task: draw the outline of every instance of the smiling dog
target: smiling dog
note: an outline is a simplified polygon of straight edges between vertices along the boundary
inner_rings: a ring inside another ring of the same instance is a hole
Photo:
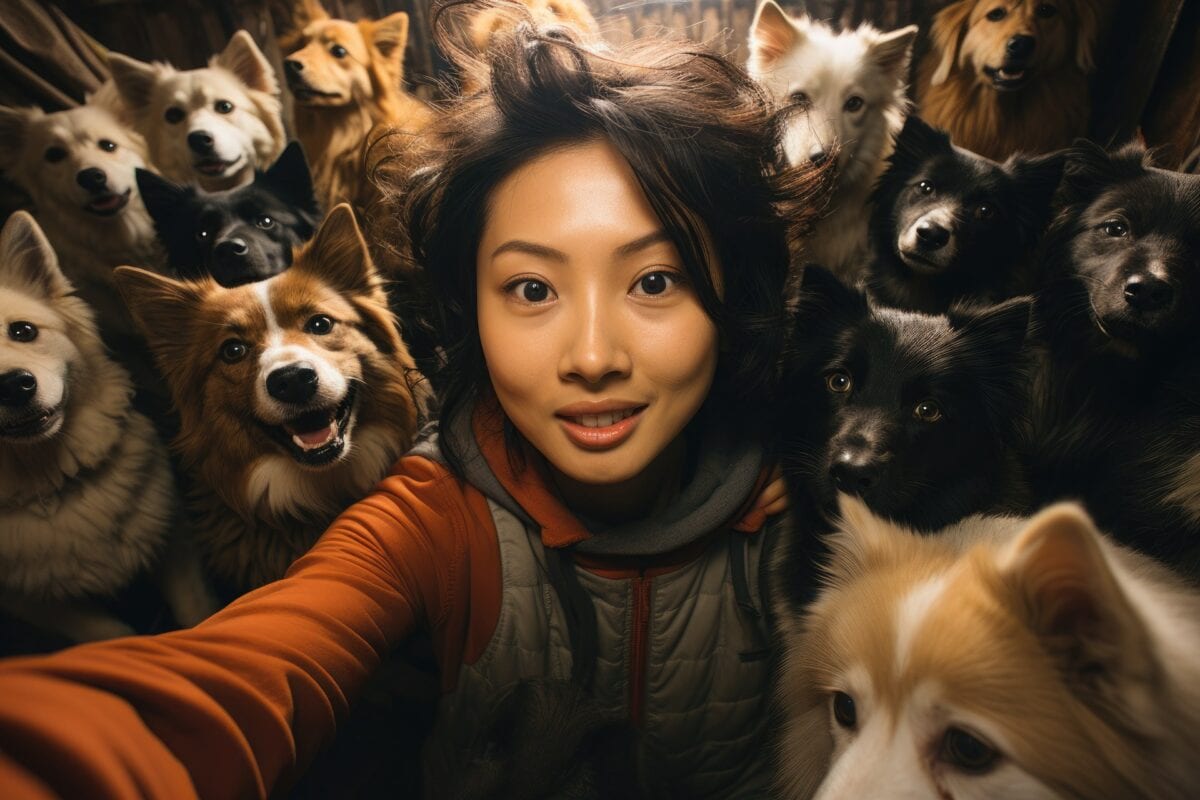
[[[209,278],[185,283],[137,269],[118,269],[118,284],[145,333],[180,413],[181,432],[172,445],[198,485],[190,503],[210,566],[225,589],[238,593],[282,576],[289,564],[310,546],[339,512],[364,495],[413,441],[417,413],[408,373],[412,366],[351,210],[345,204],[334,209],[311,242],[299,251],[292,267],[270,280],[227,290]]]

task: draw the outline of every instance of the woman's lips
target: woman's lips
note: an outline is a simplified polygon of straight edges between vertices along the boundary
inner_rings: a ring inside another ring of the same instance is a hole
[[[560,411],[557,415],[561,422],[565,433],[576,445],[591,450],[605,450],[619,445],[631,435],[639,423],[646,406],[637,406],[585,413],[567,414]],[[576,411],[572,408],[565,411]]]

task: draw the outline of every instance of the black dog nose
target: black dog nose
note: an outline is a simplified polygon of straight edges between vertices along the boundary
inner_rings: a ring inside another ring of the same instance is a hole
[[[1124,288],[1124,297],[1127,304],[1134,309],[1140,311],[1157,311],[1169,306],[1174,296],[1174,291],[1169,283],[1153,276],[1144,274],[1137,274],[1130,277],[1127,281]]]
[[[844,450],[836,455],[830,468],[830,474],[838,489],[844,492],[859,494],[868,490],[878,482],[879,464],[866,453],[856,451]]]
[[[950,241],[950,231],[935,222],[920,222],[915,230],[920,249],[927,251],[936,251],[945,246]]]
[[[1019,35],[1011,37],[1006,44],[1006,53],[1010,58],[1020,60],[1028,58],[1034,51],[1036,40],[1033,36],[1025,35]]]
[[[83,188],[89,191],[100,191],[106,186],[107,178],[106,174],[102,169],[93,167],[79,171],[76,177],[77,183]]]
[[[219,258],[224,259],[231,259],[244,257],[248,251],[248,245],[242,238],[234,237],[222,241],[218,243],[214,250],[215,255]]]
[[[318,386],[318,374],[309,364],[301,363],[282,367],[271,372],[267,378],[267,390],[272,397],[282,402],[297,404],[308,402],[316,393]]]
[[[37,392],[37,381],[35,376],[27,370],[18,369],[7,372],[0,376],[0,405],[12,408],[18,408],[30,404]]]
[[[204,155],[212,152],[214,144],[213,136],[208,132],[201,130],[189,132],[187,138],[188,144],[191,149],[198,154]]]
[[[295,76],[303,71],[303,63],[297,60],[289,59],[284,61],[286,72]]]

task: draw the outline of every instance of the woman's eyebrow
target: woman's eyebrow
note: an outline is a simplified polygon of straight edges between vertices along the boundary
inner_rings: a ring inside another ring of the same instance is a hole
[[[511,252],[523,253],[548,260],[565,263],[568,259],[565,253],[550,247],[522,240],[510,240],[497,247],[491,255],[492,260],[504,253]]]
[[[663,229],[659,229],[620,246],[614,251],[614,255],[619,258],[624,258],[634,254],[653,245],[671,241]]]

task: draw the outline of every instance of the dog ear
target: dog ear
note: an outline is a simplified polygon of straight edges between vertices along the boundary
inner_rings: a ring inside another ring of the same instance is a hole
[[[56,253],[40,227],[27,211],[17,211],[11,215],[0,231],[0,275],[16,281],[45,298],[59,297],[70,293],[74,289],[61,270]]]
[[[140,197],[147,211],[157,225],[161,225],[172,216],[180,201],[194,192],[194,190],[174,183],[148,170],[137,168],[134,173]]]
[[[950,137],[947,133],[930,125],[915,114],[910,114],[906,119],[903,127],[897,136],[894,151],[889,160],[893,163],[904,161],[915,164],[933,156],[953,152],[953,147]]]
[[[952,328],[961,332],[969,341],[973,350],[988,363],[1006,365],[1018,362],[1029,332],[1032,314],[1032,300],[1028,297],[1017,297],[989,307],[953,307],[946,313]]]
[[[1118,709],[1123,702],[1115,682],[1150,680],[1156,668],[1146,629],[1116,579],[1100,542],[1100,534],[1084,510],[1076,504],[1061,503],[1041,511],[999,556],[999,571],[1027,625],[1064,669],[1067,684],[1077,693],[1102,695],[1097,700],[1117,703]]]
[[[298,141],[292,141],[285,148],[279,157],[262,175],[260,179],[297,210],[307,215],[314,224],[319,212],[310,171],[302,147]],[[312,235],[310,230],[304,238]]]
[[[856,318],[868,314],[868,303],[864,294],[843,284],[833,273],[816,264],[809,264],[804,267],[796,309],[798,320],[804,321],[809,320],[822,324],[832,319]]]
[[[294,267],[312,274],[341,291],[350,294],[372,294],[380,290],[380,280],[375,269],[364,238],[350,205],[342,202],[331,210],[312,240],[297,256]]]
[[[1094,51],[1102,24],[1100,3],[1096,3],[1089,0],[1078,0],[1073,5],[1076,18],[1076,23],[1073,27],[1076,37],[1076,47],[1075,58],[1078,68],[1085,73],[1089,73],[1095,68]]]
[[[0,106],[0,170],[9,171],[22,152],[29,124],[45,114],[40,108],[13,108]]]
[[[761,71],[766,69],[803,38],[803,32],[788,16],[774,0],[763,0],[757,10],[750,29],[749,45],[750,51],[750,61],[754,68]]]
[[[1018,215],[1023,223],[1020,233],[1026,240],[1031,240],[1039,235],[1050,220],[1052,203],[1063,176],[1067,155],[1065,149],[1032,157],[1016,156],[1010,157],[1003,167],[1014,177],[1018,195],[1021,199]]]
[[[1068,203],[1079,202],[1095,196],[1110,186],[1143,175],[1149,165],[1149,153],[1144,146],[1135,141],[1113,152],[1109,152],[1097,144],[1085,139],[1077,139],[1065,153],[1065,162],[1063,170],[1061,199]]]
[[[204,281],[179,281],[148,270],[127,266],[119,266],[112,272],[113,280],[138,328],[142,331],[150,348],[154,353],[160,369],[166,374],[181,368],[187,363],[185,357],[188,346],[188,337],[181,335],[181,324],[189,316],[188,312],[200,304],[208,287],[216,285],[210,278]]]
[[[408,15],[403,12],[397,12],[374,23],[372,34],[372,44],[384,59],[395,59],[402,63],[408,39],[409,23]]]
[[[108,53],[107,62],[116,88],[125,105],[136,112],[148,105],[152,99],[154,89],[162,75],[173,68],[166,65],[142,62],[119,53]]]
[[[941,60],[931,77],[930,84],[934,86],[940,85],[948,79],[958,57],[961,40],[965,34],[968,20],[977,0],[958,0],[939,11],[934,18],[930,31],[931,50],[940,55]]]
[[[210,66],[223,68],[231,72],[249,88],[272,95],[277,95],[281,92],[273,69],[248,32],[240,29],[232,37],[224,49],[210,61]]]
[[[918,31],[917,25],[911,25],[906,27],[880,35],[868,48],[868,58],[885,74],[893,77],[900,82],[905,81],[912,50]]]

